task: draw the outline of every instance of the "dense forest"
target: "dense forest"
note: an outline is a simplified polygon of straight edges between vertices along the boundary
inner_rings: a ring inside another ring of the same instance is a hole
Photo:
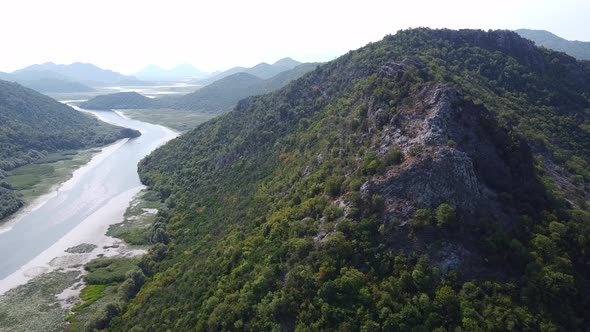
[[[130,109],[149,109],[160,108],[161,104],[158,99],[146,97],[136,92],[122,92],[97,96],[87,101],[83,102],[80,106],[85,109],[94,110]]]
[[[91,116],[77,111],[57,101],[18,84],[0,80],[0,219],[11,214],[21,207],[23,203],[8,184],[3,181],[5,171],[36,161],[51,152],[102,146],[122,138],[139,136],[139,132],[106,124]]]
[[[279,89],[296,79],[313,70],[319,64],[313,63],[305,63],[289,70],[285,70],[270,78],[264,79],[246,72],[239,72],[222,78],[199,89],[192,93],[180,96],[169,96],[151,99],[132,92],[120,93],[98,96],[81,104],[81,108],[98,110],[119,109],[156,109],[160,108],[193,111],[218,114],[229,111],[236,105],[238,101],[246,97],[268,93]]]
[[[141,180],[160,193],[166,205],[152,226],[150,240],[156,244],[139,263],[141,270],[128,278],[125,300],[111,305],[95,325],[115,331],[420,331],[579,331],[590,325],[590,250],[590,214],[588,210],[590,139],[590,64],[540,47],[510,31],[412,29],[401,31],[319,67],[275,93],[240,100],[235,110],[212,120],[155,151],[139,164]]]

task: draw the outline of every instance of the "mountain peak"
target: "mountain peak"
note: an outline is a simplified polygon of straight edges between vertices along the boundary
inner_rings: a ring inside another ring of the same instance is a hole
[[[114,329],[125,331],[139,326],[143,330],[190,329],[197,325],[210,330],[226,330],[228,321],[238,321],[245,330],[377,330],[484,330],[542,330],[545,325],[564,330],[581,330],[589,324],[585,302],[589,278],[587,240],[577,240],[587,232],[588,158],[590,143],[586,124],[590,123],[588,92],[590,88],[588,64],[559,53],[543,49],[509,31],[408,29],[332,60],[275,93],[242,99],[233,111],[212,120],[160,148],[139,164],[140,176],[148,186],[160,192],[171,207],[162,218],[166,249],[165,257],[153,255],[151,269],[173,281],[148,280],[148,290],[126,307]],[[515,320],[489,319],[488,313],[497,311]],[[172,305],[176,321],[172,323],[168,310]],[[144,319],[148,310],[155,316]]]
[[[293,68],[302,63],[289,57],[285,57],[273,63],[273,66],[277,66],[288,67]]]
[[[51,73],[52,77],[57,75],[70,80],[81,82],[90,82],[104,84],[115,84],[124,80],[135,79],[132,77],[126,76],[113,71],[101,68],[93,64],[89,63],[76,62],[69,64],[58,64],[51,62],[47,62],[42,64],[36,64],[14,71],[13,74],[20,74],[34,71]]]

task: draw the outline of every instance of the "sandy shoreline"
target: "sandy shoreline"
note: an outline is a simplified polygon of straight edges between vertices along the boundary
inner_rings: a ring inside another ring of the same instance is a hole
[[[89,169],[90,168],[95,166],[114,152],[121,146],[126,143],[129,139],[122,139],[101,148],[100,152],[93,156],[89,162],[81,166],[73,171],[69,179],[64,182],[57,184],[48,190],[48,192],[36,198],[18,211],[5,222],[0,225],[0,234],[10,231],[15,224],[18,223],[23,216],[37,209],[46,203],[50,199],[56,196],[60,190],[65,190],[74,186]]]
[[[108,204],[96,211],[49,248],[2,281],[0,285],[0,294],[3,294],[11,289],[24,284],[36,277],[59,269],[77,269],[82,273],[83,265],[95,258],[101,257],[126,256],[134,256],[145,252],[141,250],[130,250],[123,241],[105,235],[109,226],[114,223],[120,222],[130,201],[144,186],[140,186],[127,191],[111,199]],[[89,253],[69,253],[65,251],[82,243],[91,244],[97,247]]]
[[[103,246],[111,246],[119,240],[106,236],[109,225],[122,221],[124,213],[130,201],[144,186],[139,186],[114,197],[104,206],[89,216],[54,244],[12,274],[0,281],[0,295],[15,287],[22,285],[38,275],[50,272],[60,267],[67,267],[62,264],[58,266],[49,265],[53,259],[64,256],[72,256],[73,254],[66,253],[66,249],[82,243],[94,244],[98,247],[88,257],[88,261],[102,254],[106,256],[111,255],[110,251],[103,250]],[[122,140],[107,147],[87,164],[76,170],[71,179],[62,184],[58,189],[42,196],[32,204],[30,208],[0,228],[0,231],[6,232],[17,223],[23,215],[41,206],[61,190],[65,190],[74,185],[93,167],[94,167],[128,140]]]
[[[107,235],[110,226],[124,221],[126,212],[134,198],[145,187],[138,182],[125,187],[120,191],[114,192],[95,210],[90,210],[79,218],[80,222],[44,249],[41,253],[30,259],[22,266],[0,281],[0,302],[3,310],[21,324],[33,323],[26,330],[47,330],[50,320],[54,331],[61,330],[62,323],[72,306],[81,303],[79,295],[84,286],[85,264],[98,257],[131,257],[144,254],[147,250],[130,248],[124,241]],[[135,162],[119,165],[125,168],[125,172],[111,171],[103,162],[112,155],[125,156],[138,150],[129,150],[129,146],[136,146],[137,142],[124,139],[104,147],[85,164],[72,172],[71,178],[55,187],[50,191],[32,201],[10,220],[0,226],[0,235],[9,236],[11,231],[20,231],[22,237],[22,223],[32,220],[25,217],[30,213],[43,214],[48,202],[52,202],[52,198],[70,195],[71,190],[75,190],[78,195],[90,189],[78,190],[91,184],[94,186],[110,179],[103,174],[127,174],[131,172],[125,166],[136,168]],[[159,147],[180,134],[162,125],[148,124],[159,127],[157,136],[147,141],[151,149]],[[75,108],[81,111],[92,114],[101,120],[121,126],[112,115]],[[128,118],[121,112],[113,112],[133,129],[135,120],[138,128],[143,128],[144,122]],[[28,315],[35,313],[35,305],[48,305],[50,309],[41,311],[38,319],[27,320]],[[84,250],[67,250],[75,247],[80,249],[82,244],[86,245]],[[100,185],[95,190],[108,192]],[[50,285],[51,293],[43,292]],[[127,178],[114,177],[122,182]],[[35,298],[31,297],[32,292],[38,292]],[[108,169],[103,173],[93,171]],[[94,179],[89,182],[85,181],[89,178]],[[69,210],[70,206],[61,207]],[[151,210],[144,213],[155,213]],[[60,214],[61,209],[54,212]],[[149,134],[151,129],[145,129]],[[27,234],[22,239],[28,239]],[[1,325],[0,331],[4,331]]]

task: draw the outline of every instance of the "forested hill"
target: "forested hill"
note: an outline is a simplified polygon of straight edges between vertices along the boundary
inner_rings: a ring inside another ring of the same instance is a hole
[[[519,29],[515,31],[523,37],[534,41],[537,45],[558,51],[563,52],[581,60],[590,60],[590,42],[566,40],[548,31],[542,30]]]
[[[194,92],[173,100],[172,105],[173,108],[214,113],[224,113],[231,110],[236,105],[238,101],[246,97],[268,93],[280,89],[292,81],[315,69],[320,64],[316,63],[307,63],[296,65],[289,59],[285,59],[274,64],[274,68],[280,68],[281,72],[269,78],[263,79],[253,74],[242,72],[234,74],[216,81]],[[290,66],[294,67],[290,69],[286,69]]]
[[[199,79],[195,80],[195,83],[206,85],[235,74],[240,73],[246,73],[262,79],[268,79],[280,73],[294,68],[302,64],[299,62],[290,58],[283,58],[272,64],[264,63],[260,63],[250,68],[240,67],[235,67],[217,74],[205,79]]]
[[[264,80],[248,73],[237,73],[230,76],[223,78],[197,90],[194,92],[177,98],[169,99],[170,104],[173,108],[218,113],[226,112],[232,109],[240,99],[261,93],[261,86]]]
[[[289,70],[284,71],[268,79],[263,79],[248,73],[241,72],[222,78],[191,93],[180,96],[168,96],[160,98],[148,98],[133,92],[117,93],[95,97],[81,104],[81,108],[98,110],[119,109],[147,109],[166,108],[218,114],[228,112],[236,105],[238,101],[246,97],[272,92],[283,87],[292,81],[311,71],[320,64],[314,63],[306,63]]]
[[[157,244],[139,263],[147,281],[129,303],[112,305],[101,324],[109,324],[112,331],[214,331],[231,330],[264,331],[432,331],[581,330],[590,325],[590,267],[590,215],[588,208],[590,132],[590,66],[566,55],[538,47],[510,31],[495,31],[414,29],[402,31],[325,64],[274,93],[241,100],[235,110],[214,119],[161,147],[140,163],[140,178],[164,197],[168,209],[160,211],[150,237]],[[126,281],[127,294],[135,294],[144,276]]]
[[[80,106],[85,109],[94,110],[130,109],[151,109],[160,107],[161,104],[158,99],[146,97],[136,92],[122,92],[118,93],[97,96],[87,101],[83,102]]]
[[[22,85],[42,93],[53,93],[76,92],[87,92],[94,91],[94,89],[81,83],[72,80],[62,75],[47,71],[24,71],[17,74],[0,73],[0,79],[3,80],[16,82]]]
[[[17,84],[0,80],[0,219],[13,212],[23,204],[12,192],[7,184],[2,181],[5,171],[30,163],[44,156],[49,152],[102,146],[122,138],[139,136],[139,132],[106,124],[89,115],[77,111],[51,98]]]

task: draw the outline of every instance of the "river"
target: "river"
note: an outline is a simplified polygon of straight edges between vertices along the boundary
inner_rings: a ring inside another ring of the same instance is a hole
[[[127,118],[115,112],[94,112],[88,111],[104,121],[113,124],[138,130],[143,134],[138,138],[122,140],[104,148],[91,161],[74,172],[73,177],[54,191],[40,198],[24,211],[20,213],[12,220],[0,226],[0,252],[3,256],[0,260],[0,294],[50,269],[50,261],[63,254],[66,249],[81,243],[92,243],[101,244],[100,239],[110,224],[122,221],[122,215],[133,196],[143,188],[137,173],[137,163],[154,149],[178,135],[168,128]]]

